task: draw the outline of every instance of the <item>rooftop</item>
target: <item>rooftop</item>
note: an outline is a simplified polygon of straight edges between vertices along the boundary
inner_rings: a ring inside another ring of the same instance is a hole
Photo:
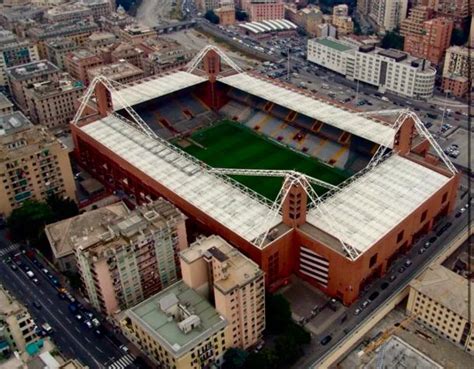
[[[363,253],[401,222],[448,182],[450,178],[404,157],[394,154],[387,159],[349,183],[323,200],[323,214],[320,207],[310,210],[307,217],[307,222],[329,234],[338,237],[347,244],[357,249],[359,253]],[[337,229],[328,222],[328,213],[331,217],[332,223],[337,224]]]
[[[356,115],[354,111],[347,110],[341,107],[306,95],[293,89],[283,87],[270,82],[245,73],[241,73],[225,77],[221,77],[219,81],[225,84],[270,101],[289,109],[320,121],[373,142],[386,145],[389,141],[391,143],[387,146],[392,148],[395,135],[395,131],[392,127],[372,118]]]
[[[19,111],[15,111],[4,115],[0,115],[0,137],[12,134],[29,128],[33,126],[31,122]]]
[[[2,93],[0,91],[0,110],[3,109],[9,108],[13,108],[14,104]]]
[[[92,58],[99,58],[95,53],[88,49],[82,48],[80,49],[74,50],[69,53],[68,56],[69,57],[73,60],[75,61],[83,59]]]
[[[183,199],[215,219],[226,227],[250,242],[265,231],[265,225],[262,221],[270,212],[270,203],[255,192],[241,186],[234,181],[226,177],[211,173],[207,169],[206,164],[192,157],[164,141],[150,137],[128,124],[121,118],[114,115],[110,115],[104,118],[80,127],[83,132],[113,152],[125,161],[130,163],[145,175],[172,191],[180,195]],[[273,226],[281,222],[281,216],[276,215],[268,226]]]
[[[214,286],[224,293],[229,292],[235,288],[243,286],[258,276],[262,276],[263,273],[255,262],[244,256],[241,252],[230,245],[223,239],[216,235],[198,240],[180,253],[181,259],[187,263],[191,263],[201,258],[211,256],[223,263],[226,262],[226,269],[227,277],[219,280],[214,280]]]
[[[283,19],[278,20],[266,20],[243,23],[239,23],[238,26],[246,29],[256,34],[270,32],[288,30],[296,30],[297,26],[289,20]]]
[[[143,71],[136,66],[124,60],[120,60],[120,61],[113,63],[90,68],[88,72],[91,77],[91,79],[96,76],[100,75],[105,76],[113,80],[118,80],[124,78],[143,75]]]
[[[343,52],[353,49],[355,48],[353,47],[341,42],[336,41],[338,40],[327,38],[315,38],[314,41],[324,46],[335,49],[335,50]]]
[[[126,311],[126,316],[133,321],[169,351],[177,358],[216,333],[224,329],[227,324],[226,320],[220,316],[212,305],[181,280],[173,285]],[[191,328],[182,326],[185,322],[191,322]],[[188,328],[190,331],[183,331]]]
[[[81,81],[76,81],[70,78],[64,78],[57,81],[53,81],[49,80],[36,83],[29,89],[30,93],[42,98],[51,96],[75,90],[80,90],[85,89]]]
[[[41,60],[13,67],[6,70],[7,75],[15,80],[19,81],[23,80],[27,80],[39,75],[43,75],[48,74],[55,73],[59,72],[59,68],[47,60]]]
[[[449,309],[465,319],[471,318],[472,324],[474,315],[474,304],[469,304],[468,295],[468,284],[473,295],[474,291],[474,283],[443,266],[438,264],[432,264],[423,274],[415,279],[410,283],[410,287],[414,289]],[[470,315],[469,312],[469,306],[470,308]]]

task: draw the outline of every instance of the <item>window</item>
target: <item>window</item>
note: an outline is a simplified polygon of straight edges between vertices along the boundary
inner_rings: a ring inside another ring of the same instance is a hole
[[[404,236],[404,231],[401,231],[397,236],[397,243],[402,241]]]
[[[377,255],[379,254],[375,254],[371,256],[369,262],[369,267],[373,267],[375,264],[377,260]]]

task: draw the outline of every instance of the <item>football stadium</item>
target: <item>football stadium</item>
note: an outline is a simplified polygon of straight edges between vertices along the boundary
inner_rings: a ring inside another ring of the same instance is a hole
[[[323,100],[305,90],[250,72],[244,72],[216,47],[207,46],[191,61],[186,70],[177,70],[124,85],[99,77],[92,82],[72,123],[76,159],[112,191],[123,193],[132,202],[139,204],[162,196],[175,204],[195,223],[213,233],[220,235],[258,263],[265,272],[267,289],[274,290],[287,283],[291,275],[295,274],[348,305],[356,300],[361,289],[373,279],[384,275],[394,260],[409,249],[414,241],[432,229],[440,218],[450,213],[454,207],[459,179],[457,171],[412,111],[363,113],[333,101]]]

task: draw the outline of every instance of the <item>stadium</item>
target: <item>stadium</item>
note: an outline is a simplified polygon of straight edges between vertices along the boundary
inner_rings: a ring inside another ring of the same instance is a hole
[[[335,102],[317,98],[307,91],[249,72],[244,72],[216,47],[207,46],[191,62],[186,69],[147,78],[125,86],[99,76],[92,82],[71,125],[77,160],[111,190],[125,194],[137,204],[163,196],[182,210],[192,221],[210,232],[220,235],[258,263],[265,272],[267,289],[274,290],[287,283],[291,275],[295,274],[346,304],[354,302],[365,284],[385,274],[393,261],[454,208],[459,178],[457,171],[413,112],[403,111],[390,121],[394,112],[361,113]]]

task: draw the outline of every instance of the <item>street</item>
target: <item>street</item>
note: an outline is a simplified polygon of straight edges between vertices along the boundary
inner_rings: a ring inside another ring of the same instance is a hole
[[[11,250],[8,255],[14,255],[15,263],[22,266],[13,271],[10,264],[5,261],[6,257],[4,255],[0,264],[1,283],[22,303],[28,308],[38,327],[47,322],[53,329],[51,336],[52,340],[66,357],[75,358],[91,368],[106,368],[114,369],[135,368],[132,364],[133,357],[120,349],[115,341],[111,339],[104,333],[97,335],[93,329],[89,328],[73,314],[68,309],[68,301],[60,298],[57,289],[53,285],[50,278],[42,271],[44,265],[32,263],[29,257],[17,250]],[[34,273],[39,282],[35,285],[25,272],[26,265]],[[12,249],[2,241],[1,246],[3,251],[6,248]],[[40,305],[33,306],[34,302]]]

